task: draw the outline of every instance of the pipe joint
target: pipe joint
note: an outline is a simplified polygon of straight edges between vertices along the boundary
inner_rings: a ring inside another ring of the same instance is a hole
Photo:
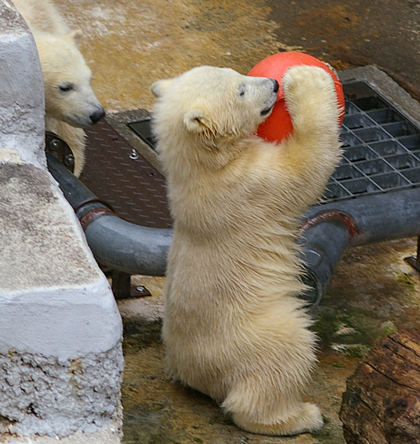
[[[301,234],[304,235],[308,230],[321,223],[328,222],[336,223],[341,224],[345,226],[350,239],[351,241],[356,237],[361,235],[362,233],[357,224],[355,220],[350,214],[346,212],[341,210],[332,209],[328,210],[321,211],[312,217],[307,218],[301,229]]]

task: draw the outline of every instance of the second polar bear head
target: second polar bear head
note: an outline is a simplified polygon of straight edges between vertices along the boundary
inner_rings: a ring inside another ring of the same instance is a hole
[[[91,85],[92,74],[79,50],[79,45],[82,34],[80,30],[74,30],[63,36],[57,36],[42,32],[34,33],[44,79],[46,116],[60,120],[76,127],[85,127],[93,124],[103,117],[104,110],[93,92]]]
[[[219,145],[225,142],[230,143],[249,136],[255,133],[258,127],[270,114],[277,99],[277,93],[279,86],[276,80],[267,78],[245,76],[231,69],[206,66],[201,66],[186,72],[175,78],[155,82],[152,87],[152,91],[158,99],[155,108],[156,119],[154,123],[156,136],[162,140],[163,150],[167,143],[164,139],[166,134],[170,137],[192,138],[204,145]]]

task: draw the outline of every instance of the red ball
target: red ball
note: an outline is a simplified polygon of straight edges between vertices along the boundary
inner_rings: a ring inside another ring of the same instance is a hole
[[[264,59],[252,68],[248,75],[256,77],[268,77],[277,80],[279,84],[278,98],[271,114],[259,127],[257,133],[260,137],[268,141],[275,141],[279,142],[290,135],[293,131],[293,127],[290,115],[286,107],[281,82],[284,75],[289,68],[299,65],[305,65],[321,67],[332,76],[334,82],[339,105],[343,110],[340,115],[339,125],[343,123],[345,100],[342,84],[332,70],[324,63],[318,59],[305,53],[293,52],[284,52],[272,55]]]

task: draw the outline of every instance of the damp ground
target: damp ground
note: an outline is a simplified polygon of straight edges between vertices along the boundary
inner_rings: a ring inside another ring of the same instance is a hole
[[[305,51],[329,63],[339,70],[375,63],[419,101],[420,86],[417,76],[420,69],[420,2],[416,0],[331,1],[327,0],[284,1],[280,0],[193,0],[79,0],[75,1],[55,0],[74,27],[82,29],[84,36],[81,49],[94,73],[93,87],[108,113],[142,108],[151,110],[154,100],[149,88],[155,80],[176,75],[195,66],[205,64],[230,67],[245,74],[260,60],[277,51],[292,50]],[[192,443],[225,444],[235,443],[344,444],[338,413],[346,381],[373,343],[396,329],[419,326],[420,302],[420,278],[403,259],[416,253],[417,239],[403,239],[349,250],[340,261],[327,294],[319,307],[313,310],[314,328],[319,336],[319,363],[307,398],[321,406],[326,424],[320,433],[283,438],[249,434],[240,430],[224,417],[216,404],[207,397],[168,381],[162,367],[164,349],[160,339],[163,305],[164,278],[136,276],[135,283],[145,285],[153,295],[148,298],[122,301],[118,303],[125,325],[125,368],[122,395],[124,410],[124,444]]]
[[[420,278],[403,259],[416,250],[417,239],[407,239],[368,246],[352,248],[345,254],[337,268],[334,278],[322,303],[312,311],[315,322],[314,329],[319,337],[319,363],[308,394],[308,400],[315,402],[322,408],[325,424],[324,428],[318,433],[285,438],[249,434],[240,430],[224,417],[217,405],[209,398],[199,393],[168,381],[162,366],[164,348],[160,340],[163,304],[162,288],[165,279],[137,276],[135,282],[146,286],[152,292],[152,297],[134,300],[119,301],[119,307],[124,319],[125,329],[125,340],[124,347],[126,367],[123,386],[124,424],[124,444],[146,443],[267,444],[345,444],[338,415],[346,380],[354,371],[357,365],[375,342],[398,329],[419,327],[420,311]]]

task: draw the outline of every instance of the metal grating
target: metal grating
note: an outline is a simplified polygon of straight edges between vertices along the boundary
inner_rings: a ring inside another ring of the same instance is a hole
[[[405,188],[412,188],[420,185],[420,129],[401,114],[394,107],[386,98],[382,97],[366,83],[358,81],[343,85],[346,98],[346,111],[341,133],[344,151],[343,160],[330,180],[325,193],[325,197],[328,201],[348,199],[361,195],[379,193]]]
[[[341,133],[345,152],[341,163],[328,183],[325,198],[328,202],[352,198],[363,195],[420,186],[420,129],[364,81],[356,81],[343,84],[346,98],[346,111]],[[154,141],[150,131],[150,114],[145,110],[118,113],[108,122],[103,120],[87,130],[88,139],[87,162],[81,178],[84,184],[100,198],[109,202],[120,217],[130,222],[140,225],[166,228],[172,225],[166,195],[165,180],[161,173],[151,164],[157,156],[154,150]]]

